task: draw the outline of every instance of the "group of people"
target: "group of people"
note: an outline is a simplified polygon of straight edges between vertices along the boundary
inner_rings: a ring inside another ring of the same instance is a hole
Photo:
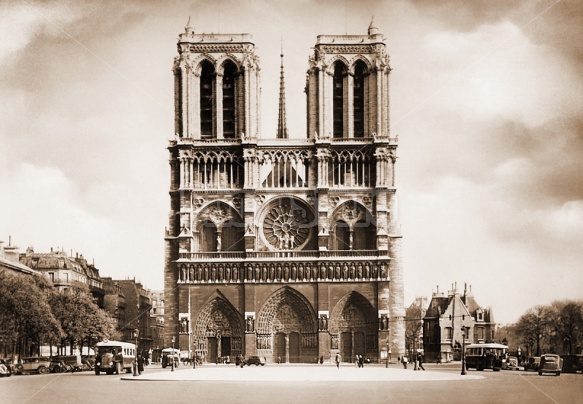
[[[425,371],[425,369],[423,366],[423,354],[418,352],[415,356],[415,366],[414,370],[421,370]],[[407,369],[408,364],[409,362],[409,358],[405,355],[403,355],[403,357],[399,359],[405,369]]]
[[[359,368],[363,368],[364,366],[364,359],[363,355],[356,355],[355,360],[356,366]]]

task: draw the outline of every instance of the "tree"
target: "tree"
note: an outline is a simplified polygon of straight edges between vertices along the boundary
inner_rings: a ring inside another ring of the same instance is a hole
[[[544,338],[548,338],[549,333],[548,333],[551,311],[548,306],[539,305],[527,310],[527,312],[520,317],[516,325],[517,331],[528,343],[536,344],[536,356],[540,356],[541,348],[541,344]]]
[[[423,318],[425,314],[425,309],[423,306],[423,298],[418,298],[406,309],[405,322],[405,332],[406,346],[408,350],[414,350],[419,347],[418,342],[419,338],[422,334],[423,328]]]
[[[556,348],[561,347],[560,351],[564,354],[570,354],[574,353],[574,348],[579,347],[583,341],[583,301],[576,301],[569,300],[565,301],[556,301],[551,304],[552,319],[550,323],[552,332],[553,344]]]
[[[12,355],[33,354],[34,347],[39,347],[45,342],[62,335],[63,331],[52,313],[48,298],[52,287],[49,282],[40,276],[13,274],[0,269],[0,325],[0,338],[7,345],[11,347]]]
[[[60,323],[63,330],[64,334],[60,341],[61,347],[68,346],[72,355],[74,347],[82,348],[85,340],[90,345],[94,339],[98,339],[111,338],[115,332],[115,326],[112,318],[94,302],[89,290],[85,288],[78,287],[70,289],[66,292],[58,292],[53,294],[51,298],[51,305],[54,314]]]

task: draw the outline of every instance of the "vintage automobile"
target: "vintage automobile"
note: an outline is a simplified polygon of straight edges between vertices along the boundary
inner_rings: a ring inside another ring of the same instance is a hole
[[[0,377],[10,377],[12,373],[11,372],[5,364],[1,363],[0,364]]]
[[[518,358],[513,356],[509,356],[506,361],[505,365],[505,369],[508,370],[520,370],[520,367],[518,363]]]
[[[248,366],[253,365],[260,366],[258,365],[264,366],[266,363],[266,359],[265,357],[255,356],[250,356],[249,358],[245,360],[245,364]]]
[[[562,373],[583,373],[583,354],[572,354],[563,356],[563,364]]]
[[[539,364],[538,374],[542,376],[545,373],[553,373],[558,376],[561,374],[563,359],[559,355],[551,354],[545,354],[541,355],[540,366]]]
[[[136,358],[136,347],[133,343],[129,343],[120,341],[113,341],[105,340],[96,344],[96,353],[94,367],[95,375],[99,376],[102,371],[110,375],[116,373],[118,376],[123,370],[130,374]]]
[[[525,370],[527,371],[529,370],[538,371],[540,363],[540,356],[531,356],[533,357],[529,357],[527,362],[525,365]]]
[[[161,360],[162,368],[165,368],[169,366],[172,366],[172,362],[174,361],[174,367],[178,367],[180,365],[181,355],[180,350],[173,348],[164,348],[166,349],[162,349],[161,353],[162,355]]]
[[[31,373],[31,372],[43,374],[49,373],[49,369],[51,361],[49,357],[40,357],[24,357],[20,359],[16,366],[16,374],[20,374]]]
[[[15,373],[15,367],[12,362],[12,360],[0,359],[0,365],[3,365],[6,369],[6,373],[2,374],[2,372],[0,372],[0,377],[8,377]]]

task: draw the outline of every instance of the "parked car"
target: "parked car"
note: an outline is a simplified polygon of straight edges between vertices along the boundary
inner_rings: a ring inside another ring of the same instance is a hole
[[[258,365],[264,366],[266,363],[266,359],[265,357],[255,356],[250,356],[249,358],[245,360],[245,364],[248,366],[253,365],[260,366]]]
[[[10,377],[12,373],[11,372],[5,364],[1,363],[0,364],[0,377]]]
[[[8,377],[15,373],[15,368],[12,362],[12,360],[0,359],[0,365],[2,365],[5,367],[8,374],[3,374],[5,375],[0,374],[0,377]]]
[[[563,356],[563,364],[562,373],[583,373],[583,354],[573,354],[571,355],[567,355]]]
[[[49,357],[22,357],[16,366],[16,374],[22,374],[26,373],[35,372],[42,374],[49,373],[49,369],[51,361]]]
[[[521,368],[518,363],[518,358],[513,356],[509,356],[506,360],[504,369],[509,370],[520,370]]]
[[[533,357],[529,357],[527,362],[525,365],[525,370],[527,371],[529,370],[538,371],[540,363],[540,358],[539,356],[535,356]]]
[[[542,375],[545,373],[553,373],[559,377],[562,368],[563,360],[559,355],[551,354],[546,354],[541,356],[540,365],[539,364],[538,375]]]

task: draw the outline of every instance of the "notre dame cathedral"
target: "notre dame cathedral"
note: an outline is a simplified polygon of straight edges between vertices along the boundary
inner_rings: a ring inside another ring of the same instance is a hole
[[[173,66],[175,82],[175,138],[168,144],[171,179],[169,224],[165,236],[165,309],[166,345],[171,341],[185,354],[197,356],[206,362],[217,362],[238,356],[264,355],[268,362],[307,363],[328,360],[339,352],[344,362],[352,362],[357,354],[379,361],[392,354],[394,359],[405,351],[403,276],[400,227],[398,223],[395,178],[397,140],[389,131],[389,61],[383,36],[371,21],[367,35],[319,35],[308,61],[306,78],[307,125],[305,138],[288,137],[286,124],[283,59],[282,55],[278,128],[273,137],[260,132],[260,66],[250,34],[197,34],[189,21],[178,41],[178,53]]]

